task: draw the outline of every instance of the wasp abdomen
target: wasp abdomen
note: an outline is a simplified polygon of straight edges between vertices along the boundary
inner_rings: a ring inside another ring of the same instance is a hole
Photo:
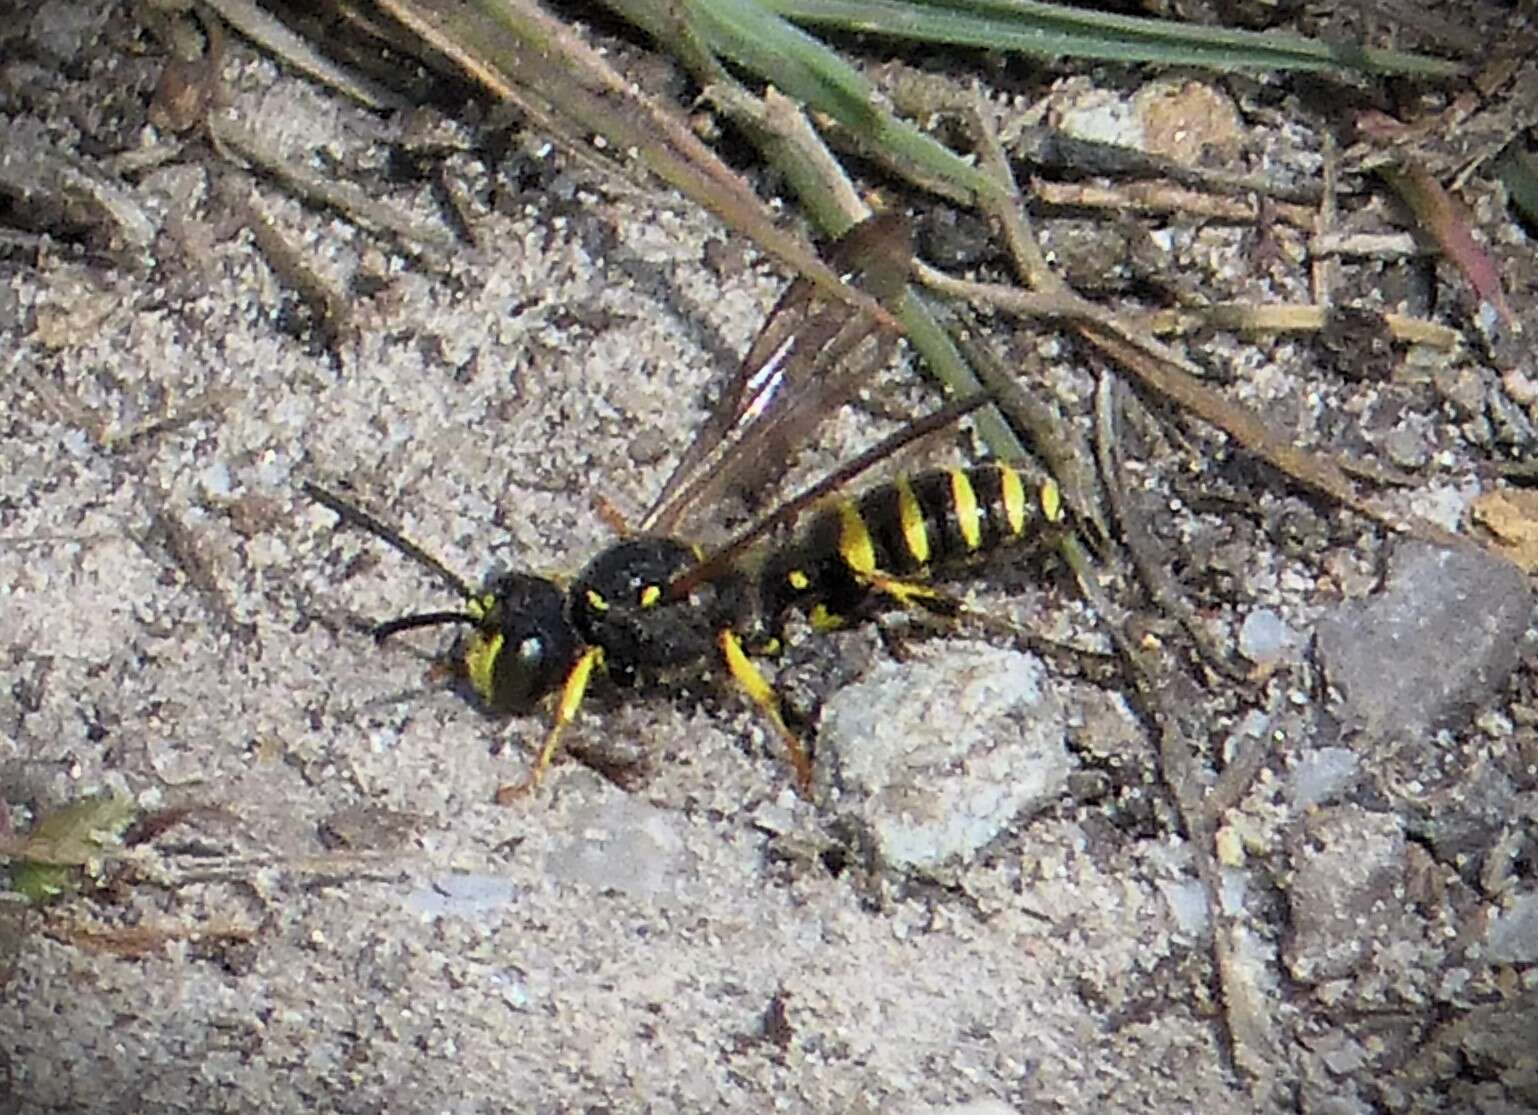
[[[897,479],[821,509],[797,540],[767,559],[759,595],[771,623],[790,608],[817,609],[832,617],[848,616],[887,580],[923,580],[1027,537],[1038,524],[1058,522],[1062,515],[1056,487],[1049,481],[1033,491],[1023,473],[1006,463],[992,463],[966,468],[937,470]]]

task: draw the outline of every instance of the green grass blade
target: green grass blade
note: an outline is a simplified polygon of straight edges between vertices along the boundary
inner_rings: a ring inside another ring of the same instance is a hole
[[[1460,64],[1411,53],[1323,42],[1286,32],[1254,32],[1105,13],[1024,0],[760,0],[777,14],[799,23],[929,42],[984,48],[1048,58],[1075,57],[1114,61],[1207,66],[1220,69],[1344,70],[1376,74],[1451,76],[1464,72]]]
[[[691,27],[714,52],[746,68],[811,109],[831,116],[868,147],[944,180],[966,194],[976,194],[992,187],[989,179],[941,143],[885,109],[865,77],[825,44],[787,22],[754,0],[694,0],[690,5]]]
[[[1530,221],[1538,222],[1538,156],[1520,149],[1520,142],[1515,142],[1495,164],[1494,172],[1506,188],[1513,203]]]

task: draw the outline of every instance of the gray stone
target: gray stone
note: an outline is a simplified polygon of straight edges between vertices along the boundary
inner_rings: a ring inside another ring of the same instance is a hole
[[[1503,684],[1518,661],[1518,644],[1533,618],[1533,598],[1524,574],[1511,563],[1474,549],[1446,549],[1419,542],[1404,542],[1394,551],[1385,588],[1369,600],[1345,603],[1318,625],[1318,651],[1327,679],[1342,696],[1341,714],[1347,725],[1377,738],[1417,736],[1459,722]]]
[[[1375,942],[1389,936],[1402,919],[1403,900],[1396,896],[1404,885],[1406,868],[1406,838],[1397,817],[1374,813],[1353,806],[1322,810],[1306,819],[1292,852],[1295,874],[1289,894],[1292,934],[1286,948],[1286,962],[1293,977],[1308,984],[1349,976],[1364,959]]]
[[[1489,960],[1499,963],[1524,964],[1538,961],[1538,892],[1529,892],[1515,898],[1504,911],[1491,920],[1487,933],[1485,953]]]
[[[880,664],[863,680],[843,689],[825,704],[818,738],[822,754],[832,756],[843,809],[852,806],[872,836],[880,859],[892,869],[926,871],[966,862],[1020,815],[1064,794],[1070,768],[1063,713],[1039,660],[1018,652],[977,646],[947,650],[926,661]]]
[[[405,909],[419,917],[455,917],[469,921],[493,924],[504,916],[504,909],[514,904],[518,895],[518,888],[506,879],[483,873],[460,872],[440,875],[429,879],[426,884],[408,894],[404,902]]]
[[[1302,754],[1289,774],[1289,794],[1293,807],[1301,812],[1328,801],[1337,796],[1353,782],[1361,765],[1357,753],[1348,748],[1326,747]]]
[[[1238,649],[1244,657],[1262,667],[1273,667],[1282,660],[1293,655],[1302,640],[1298,633],[1288,626],[1273,609],[1261,608],[1250,612],[1241,624],[1238,634]]]

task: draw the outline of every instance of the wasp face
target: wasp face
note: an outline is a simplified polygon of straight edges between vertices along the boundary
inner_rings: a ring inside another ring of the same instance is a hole
[[[465,642],[462,659],[465,674],[476,692],[492,711],[518,713],[531,711],[543,696],[560,686],[582,652],[584,641],[567,616],[566,596],[558,586],[545,578],[510,572],[495,579],[484,594],[470,602],[469,611],[475,627]]]

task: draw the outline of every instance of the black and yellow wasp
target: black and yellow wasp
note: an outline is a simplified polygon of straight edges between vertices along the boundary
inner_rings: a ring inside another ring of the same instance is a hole
[[[503,574],[478,592],[435,558],[372,516],[311,483],[306,494],[436,574],[464,602],[461,610],[408,615],[375,626],[376,639],[427,626],[462,625],[471,629],[452,654],[454,668],[493,712],[527,713],[552,692],[560,693],[543,745],[523,782],[498,791],[501,802],[537,784],[553,758],[563,731],[574,718],[596,673],[628,688],[718,659],[781,735],[803,792],[811,784],[811,758],[784,719],[775,692],[752,658],[778,647],[788,615],[800,610],[818,627],[836,626],[886,603],[951,614],[957,607],[930,579],[1063,518],[1057,488],[1049,481],[1033,486],[1017,468],[1000,462],[907,475],[848,497],[838,492],[873,463],[978,404],[959,403],[909,427],[772,512],[711,557],[673,536],[685,513],[735,490],[752,490],[778,469],[800,439],[891,357],[897,335],[876,318],[798,278],[780,299],[708,419],[634,533],[597,554],[569,585],[521,572]],[[845,279],[884,305],[893,305],[905,289],[912,249],[907,220],[890,212],[867,219],[834,244],[829,261]]]

